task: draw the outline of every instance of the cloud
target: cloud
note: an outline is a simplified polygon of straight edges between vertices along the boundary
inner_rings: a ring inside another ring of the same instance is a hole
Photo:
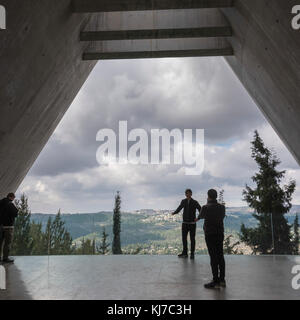
[[[195,58],[191,59],[173,59],[99,62],[21,186],[18,192],[27,192],[33,211],[46,212],[55,212],[59,207],[64,212],[88,212],[112,208],[114,193],[120,189],[123,196],[123,209],[156,208],[175,208],[186,187],[193,188],[195,196],[205,202],[207,187],[224,188],[228,204],[241,205],[241,190],[256,169],[255,164],[250,157],[250,143],[255,129],[259,129],[267,145],[273,147],[283,161],[282,166],[288,169],[288,176],[299,176],[298,166],[226,63],[222,58]],[[111,128],[117,133],[120,120],[128,120],[128,130],[142,128],[148,131],[156,128],[205,129],[205,171],[202,176],[192,177],[185,176],[181,166],[151,166],[127,165],[99,166],[96,160],[96,152],[100,144],[96,140],[96,134],[100,129]]]

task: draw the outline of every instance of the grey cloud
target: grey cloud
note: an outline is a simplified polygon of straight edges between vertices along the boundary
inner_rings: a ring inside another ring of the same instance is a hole
[[[250,157],[250,148],[251,133],[257,128],[264,128],[266,139],[277,141],[274,145],[284,157],[284,164],[288,163],[289,167],[295,169],[295,164],[270,127],[265,120],[256,106],[223,59],[210,58],[208,59],[175,59],[99,62],[96,67],[20,188],[31,196],[34,206],[32,210],[49,211],[62,207],[67,211],[95,211],[103,209],[111,209],[115,190],[121,190],[124,197],[124,208],[135,209],[148,206],[165,207],[174,207],[186,187],[192,188],[196,197],[205,201],[207,187],[220,188],[226,186],[233,191],[228,196],[228,201],[240,201],[242,188],[255,170],[255,165]],[[119,120],[128,120],[128,129],[143,128],[148,130],[152,128],[183,129],[205,128],[206,147],[218,147],[216,154],[208,152],[206,156],[206,172],[201,177],[190,177],[177,173],[178,167],[172,166],[161,168],[136,166],[111,169],[98,167],[96,160],[96,151],[99,145],[96,141],[96,133],[103,128],[110,128],[118,132],[118,124]],[[229,150],[234,145],[235,151]]]
[[[119,120],[127,120],[129,129],[144,128],[190,129],[202,128],[206,130],[206,143],[214,143],[239,138],[250,128],[254,128],[263,121],[256,107],[223,60],[213,58],[205,60],[197,59],[178,60],[173,62],[163,60],[158,63],[150,60],[140,61],[99,63],[68,112],[34,168],[31,174],[43,175],[68,172],[95,165],[95,154],[97,147],[95,137],[98,130],[107,127],[113,129],[117,132]],[[64,136],[71,137],[71,140],[57,139]],[[176,90],[172,91],[174,85]]]

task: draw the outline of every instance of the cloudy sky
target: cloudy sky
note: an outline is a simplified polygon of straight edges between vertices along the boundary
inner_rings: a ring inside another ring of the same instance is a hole
[[[194,198],[199,200],[201,204],[205,201],[207,188],[225,189],[225,199],[228,206],[239,206],[246,205],[242,200],[242,191],[246,183],[251,183],[251,177],[257,168],[250,156],[250,143],[256,128],[268,146],[274,149],[282,161],[280,168],[287,170],[286,181],[293,178],[300,184],[300,170],[297,164],[231,70],[223,58],[190,58],[185,59],[132,60],[99,62],[87,81],[77,96],[67,113],[20,187],[18,193],[25,192],[29,199],[32,212],[55,213],[60,207],[63,213],[94,212],[113,209],[115,191],[120,190],[122,197],[122,209],[125,211],[148,208],[159,209],[173,209],[184,196],[184,190],[188,187],[193,189]],[[205,170],[201,176],[186,176],[180,166],[170,165],[122,165],[100,166],[96,160],[96,153],[101,143],[96,141],[96,134],[102,128],[112,128],[118,135],[118,125],[121,120],[128,120],[128,129],[142,128],[147,130],[156,129],[205,129]],[[298,187],[294,197],[294,203],[300,203],[300,190]]]

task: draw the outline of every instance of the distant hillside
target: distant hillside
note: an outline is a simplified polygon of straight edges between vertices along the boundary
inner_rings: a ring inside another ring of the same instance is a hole
[[[248,207],[230,207],[226,208],[227,213],[242,214],[248,214],[248,215],[253,213],[253,209],[252,209]],[[296,213],[300,214],[300,205],[293,205],[289,213],[289,215],[295,215]]]
[[[157,248],[166,248],[168,247],[181,248],[181,223],[182,215],[180,214],[174,217],[170,215],[171,211],[165,210],[148,210],[141,210],[130,213],[122,213],[122,229],[121,236],[122,246],[127,246],[131,247],[138,246],[149,246]],[[62,214],[62,217],[65,222],[67,228],[75,242],[77,243],[82,237],[99,240],[104,226],[109,236],[108,242],[112,243],[112,224],[113,212],[105,212],[80,214]],[[256,220],[252,217],[251,210],[245,207],[240,208],[227,208],[227,216],[225,220],[225,229],[227,235],[232,234],[237,238],[237,234],[243,222],[246,226],[252,227],[256,225]],[[45,228],[49,216],[54,218],[54,215],[44,214],[32,214],[32,219],[36,222],[41,222]],[[201,248],[205,248],[202,229],[203,222],[198,222],[197,242]],[[295,218],[293,214],[286,216],[291,224]],[[300,212],[300,206],[295,206],[291,212]]]

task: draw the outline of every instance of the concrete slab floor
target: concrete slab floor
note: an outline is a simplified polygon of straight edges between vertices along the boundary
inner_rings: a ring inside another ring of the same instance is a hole
[[[189,300],[248,299],[252,300],[273,299],[295,300],[300,299],[300,290],[293,290],[291,283],[294,276],[291,272],[294,265],[300,265],[300,256],[225,256],[227,271],[227,289],[209,290],[203,288],[203,284],[211,279],[211,273],[208,255],[197,255],[194,261],[188,260],[182,260],[174,256],[121,255],[122,256],[59,256],[41,257],[16,257],[14,265],[6,265],[7,290],[0,292],[0,300],[22,299],[87,300],[133,300]]]

